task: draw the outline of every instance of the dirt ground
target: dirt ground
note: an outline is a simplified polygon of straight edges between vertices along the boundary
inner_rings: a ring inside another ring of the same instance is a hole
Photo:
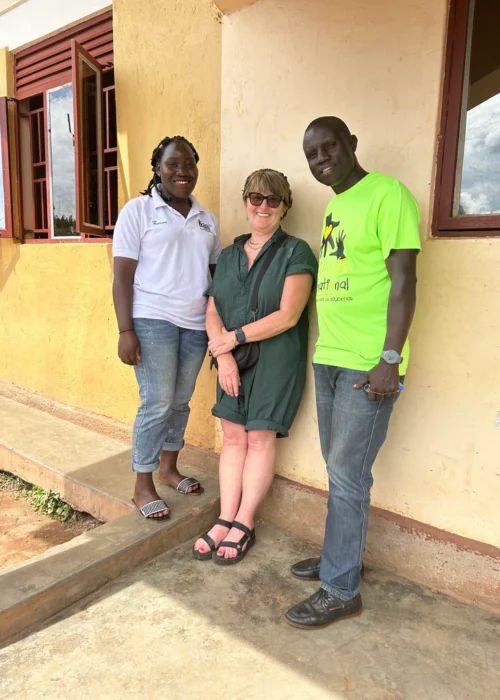
[[[54,546],[66,542],[88,530],[98,526],[99,522],[88,515],[84,514],[77,520],[64,524],[34,511],[31,507],[28,499],[20,496],[16,490],[0,490],[0,569],[8,567],[31,558],[44,552]]]

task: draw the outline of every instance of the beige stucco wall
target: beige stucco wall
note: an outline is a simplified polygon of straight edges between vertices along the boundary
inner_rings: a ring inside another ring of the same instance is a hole
[[[225,14],[230,14],[239,11],[244,8],[258,1],[259,0],[213,0],[221,12]]]
[[[167,0],[160,3],[151,0],[141,3],[139,23],[136,0],[115,0],[113,7],[115,72],[120,160],[119,164],[123,187],[122,203],[144,188],[152,175],[150,161],[152,150],[165,135],[183,134],[195,145],[200,155],[200,176],[195,194],[200,201],[218,215],[220,170],[221,52],[221,34],[220,13],[210,0]]]
[[[10,97],[13,93],[13,58],[7,47],[0,48],[0,96],[5,96]]]
[[[152,175],[150,164],[152,150],[165,135],[183,134],[195,145],[200,155],[199,180],[195,194],[201,203],[219,216],[220,176],[221,55],[221,34],[220,13],[211,0],[147,0],[140,3],[140,23],[136,0],[117,0],[113,3],[114,21],[114,49],[118,123],[119,167],[121,190],[120,205],[144,189]],[[215,377],[206,364],[199,376],[187,438],[192,443],[209,448],[214,446],[214,421],[210,415],[215,389]]]
[[[287,220],[288,232],[304,237],[318,252],[323,211],[330,194],[311,177],[301,150],[302,132],[311,119],[324,114],[337,114],[346,120],[360,139],[359,155],[363,166],[402,179],[417,196],[422,212],[422,237],[428,237],[439,111],[447,4],[447,0],[353,0],[349,3],[327,0],[264,0],[223,20],[221,220],[226,241],[248,229],[239,196],[247,173],[258,167],[273,167],[286,173],[293,186],[295,205]],[[500,363],[498,350],[500,338],[500,240],[426,241],[419,265],[419,294],[418,311],[412,334],[413,353],[406,386],[391,425],[390,438],[375,468],[373,504],[465,536],[500,546],[500,512],[494,497],[500,486],[500,431],[495,425],[499,408]],[[280,444],[278,473],[311,486],[325,488],[327,481],[319,447],[311,374],[301,410],[290,438]],[[311,350],[318,332],[312,309]]]

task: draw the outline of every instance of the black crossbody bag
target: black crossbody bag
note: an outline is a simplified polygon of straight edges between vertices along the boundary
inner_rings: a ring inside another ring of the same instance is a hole
[[[257,321],[258,303],[258,296],[262,280],[276,254],[285,242],[288,237],[287,233],[283,232],[281,236],[275,240],[268,250],[259,270],[254,286],[250,303],[250,307],[252,315],[252,321]],[[237,346],[232,352],[240,373],[254,366],[258,361],[260,354],[260,349],[259,342],[249,342]],[[214,366],[218,368],[217,358],[211,357],[210,369]]]

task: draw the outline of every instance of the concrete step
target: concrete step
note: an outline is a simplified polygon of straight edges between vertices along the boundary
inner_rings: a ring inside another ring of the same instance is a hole
[[[130,450],[120,442],[0,396],[0,469],[11,472],[31,483],[58,492],[64,500],[76,508],[90,513],[100,520],[109,522],[39,556],[3,571],[0,576],[0,644],[22,633],[82,598],[116,577],[190,539],[209,528],[219,513],[218,482],[195,467],[186,467],[187,473],[203,481],[204,493],[199,496],[182,496],[168,486],[158,485],[158,492],[168,503],[172,515],[169,521],[155,522],[144,519],[130,502],[134,479],[130,466]]]
[[[12,472],[27,481],[58,492],[64,500],[79,510],[87,512],[102,521],[108,521],[129,513],[133,508],[130,499],[133,489],[134,478],[130,466],[130,449],[123,443],[51,415],[0,396],[0,469]]]

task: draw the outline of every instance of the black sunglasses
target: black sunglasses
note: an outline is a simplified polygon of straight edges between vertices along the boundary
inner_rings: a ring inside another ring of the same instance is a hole
[[[250,192],[247,197],[250,202],[253,206],[260,206],[265,199],[269,207],[272,208],[278,208],[283,200],[283,197],[279,195],[273,194],[265,196],[260,193],[254,192]]]

